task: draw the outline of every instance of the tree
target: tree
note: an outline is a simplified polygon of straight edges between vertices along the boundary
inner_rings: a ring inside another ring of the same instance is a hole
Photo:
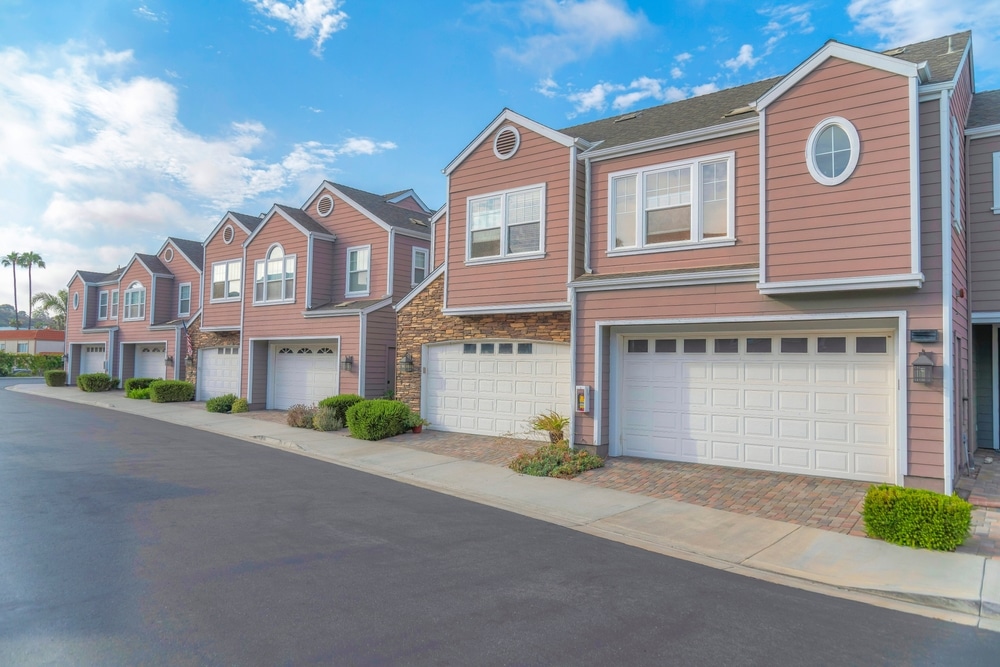
[[[44,292],[38,293],[32,296],[31,307],[38,312],[43,312],[52,314],[53,328],[59,330],[65,330],[68,305],[68,290],[62,289],[55,294]]]
[[[0,257],[0,264],[4,267],[11,267],[13,274],[14,298],[14,309],[15,313],[14,320],[15,328],[19,330],[19,322],[17,302],[16,269],[19,265],[21,260],[21,255],[16,252],[12,252],[7,255]]]
[[[28,251],[20,255],[19,265],[23,268],[27,268],[29,281],[29,304],[32,303],[32,266],[37,266],[44,269],[46,266],[42,257],[33,251]],[[28,329],[32,329],[32,319],[31,308],[29,305],[28,314]]]

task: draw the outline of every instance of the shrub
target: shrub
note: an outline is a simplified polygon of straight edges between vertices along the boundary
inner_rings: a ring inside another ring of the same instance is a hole
[[[239,398],[234,394],[229,394],[210,398],[206,402],[206,411],[214,413],[228,413],[232,411],[233,404]]]
[[[93,373],[89,374],[82,374],[77,377],[77,385],[82,391],[89,392],[96,392],[109,391],[118,387],[118,379],[110,377],[107,373]]]
[[[514,459],[508,466],[513,470],[526,475],[571,478],[584,471],[602,467],[605,463],[602,459],[583,450],[571,449],[565,440],[555,444],[543,445],[533,452],[524,452]]]
[[[234,401],[230,412],[234,414],[239,413],[245,413],[249,411],[249,406],[247,400],[243,398],[239,398]]]
[[[48,370],[58,370],[63,368],[62,354],[38,354],[14,353],[0,350],[0,377],[15,375],[20,375],[26,372],[30,375],[41,375]]]
[[[123,386],[126,394],[135,389],[139,389],[148,388],[153,382],[162,380],[162,378],[143,378],[135,377],[133,378],[126,379]]]
[[[353,394],[343,394],[323,399],[319,403],[319,407],[331,407],[334,411],[334,417],[340,420],[342,424],[346,424],[346,413],[355,404],[365,400],[363,397]]]
[[[862,515],[868,534],[894,544],[944,551],[953,551],[962,544],[970,529],[972,505],[957,496],[948,496],[926,490],[882,484],[870,487],[865,497]]]
[[[337,418],[335,409],[328,406],[321,406],[317,408],[313,417],[313,428],[318,431],[337,431],[343,428],[343,421]]]
[[[313,428],[313,418],[316,411],[316,406],[301,404],[294,404],[286,411],[286,420],[288,425],[299,428]]]
[[[375,399],[355,403],[347,412],[347,426],[352,436],[365,440],[378,440],[402,433],[408,428],[407,424],[411,418],[411,409],[400,401],[381,399]]]
[[[150,397],[150,387],[143,387],[130,390],[126,392],[126,397],[131,399],[148,400]]]
[[[534,416],[529,420],[529,424],[533,430],[549,433],[550,441],[554,444],[560,442],[563,438],[563,431],[569,423],[569,419],[553,411],[547,413]]]
[[[49,370],[44,373],[46,385],[52,387],[61,386],[65,386],[68,375],[66,371],[62,370]]]
[[[194,399],[195,391],[195,387],[193,383],[177,380],[160,380],[152,382],[149,386],[150,394],[150,400],[157,403],[174,402],[186,402]]]

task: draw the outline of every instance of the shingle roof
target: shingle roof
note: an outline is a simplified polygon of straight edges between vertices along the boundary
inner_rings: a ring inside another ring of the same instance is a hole
[[[967,128],[972,128],[983,127],[993,125],[1000,125],[1000,90],[994,90],[974,94],[967,123]]]
[[[260,223],[262,219],[258,216],[254,216],[233,211],[228,211],[227,213],[232,216],[250,232],[252,233]]]
[[[121,267],[111,272],[107,273],[79,270],[77,272],[83,279],[86,283],[100,283],[114,281],[119,278],[123,270]]]
[[[399,228],[429,234],[430,230],[429,222],[430,215],[392,204],[388,200],[408,190],[401,191],[387,195],[379,195],[336,183],[332,183],[338,190],[388,225]]]
[[[952,80],[956,73],[966,47],[971,37],[971,30],[935,38],[927,41],[916,43],[882,52],[899,59],[918,64],[926,61],[930,69],[930,79],[925,83],[938,83]]]
[[[172,243],[194,263],[199,270],[203,268],[204,255],[204,251],[202,242],[174,237],[167,237]]]
[[[297,208],[277,204],[274,206],[286,216],[299,224],[309,232],[328,235],[331,235],[331,231],[313,219],[304,211]]]
[[[324,312],[331,312],[346,311],[351,312],[367,308],[379,303],[385,301],[385,297],[380,299],[354,300],[334,303],[332,302],[309,309],[307,313]]]
[[[158,274],[169,275],[173,275],[162,263],[157,256],[140,253],[136,253],[136,257],[140,259],[150,271]]]

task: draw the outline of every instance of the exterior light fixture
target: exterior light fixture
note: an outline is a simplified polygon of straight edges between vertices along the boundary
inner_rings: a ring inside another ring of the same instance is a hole
[[[413,372],[415,367],[414,366],[414,362],[411,355],[408,351],[401,359],[398,365],[400,370],[404,372]]]
[[[173,356],[169,355],[168,354],[165,358],[165,363],[171,366],[174,362]]]
[[[352,355],[347,355],[343,357],[340,363],[341,369],[347,371],[351,371],[353,367],[354,360]]]
[[[922,350],[912,364],[913,370],[913,378],[914,382],[928,385],[933,382],[934,370],[935,365],[933,360],[926,351]]]

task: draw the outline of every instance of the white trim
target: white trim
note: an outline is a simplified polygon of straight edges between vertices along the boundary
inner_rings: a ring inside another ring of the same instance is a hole
[[[247,360],[247,393],[243,395],[243,379],[244,367],[243,360],[244,351],[243,347],[245,343],[244,338],[245,311],[247,302],[246,295],[246,280],[248,269],[246,261],[247,255],[247,247],[242,245],[241,282],[240,319],[239,327],[240,345],[241,349],[240,354],[240,373],[237,390],[237,395],[244,397],[250,402],[252,397],[250,392],[251,386],[251,375],[248,368],[252,368],[252,346],[246,348]],[[202,321],[204,324],[204,315]]]
[[[235,229],[230,222],[223,227],[223,243],[226,245],[230,245],[235,239]],[[230,232],[230,240],[226,241],[226,232]]]
[[[193,295],[191,282],[178,283],[177,317],[190,317],[191,313],[191,303]],[[188,287],[188,307],[187,311],[181,311],[181,291],[185,286]]]
[[[377,302],[363,308],[344,308],[336,310],[323,310],[312,312],[304,311],[300,314],[305,318],[312,319],[327,317],[337,317],[365,315],[376,310],[392,304],[392,297],[387,297]]]
[[[759,267],[760,281],[766,283],[767,279],[766,264],[766,221],[767,215],[766,140],[766,113],[765,109],[759,109],[760,119],[759,146],[758,173],[759,219]]]
[[[387,279],[387,287],[385,292],[388,296],[392,296],[394,291],[395,247],[395,227],[388,232],[388,256]],[[369,283],[369,290],[372,288]]]
[[[80,298],[79,291],[75,291],[72,296],[72,308],[74,311],[79,309],[80,302]]]
[[[447,308],[449,282],[449,275],[447,269],[449,263],[450,249],[450,205],[445,212],[445,228],[443,260],[442,267],[444,271],[444,282],[442,296],[442,308]],[[450,174],[446,178],[446,190],[450,198],[451,188],[451,183]]]
[[[592,398],[593,420],[593,427],[592,442],[595,447],[599,447],[604,444],[601,437],[603,422],[603,351],[602,328],[600,322],[595,322],[594,353],[595,357],[594,376],[594,390]],[[616,449],[616,444],[611,441],[609,429],[608,452],[610,457]],[[615,401],[609,401],[609,417],[614,406]],[[616,450],[620,452],[620,443]]]
[[[124,291],[123,306],[124,311],[122,321],[127,322],[136,322],[145,320],[146,310],[146,296],[147,288],[139,281],[134,279]],[[141,315],[128,318],[128,297],[130,293],[141,293],[142,295],[142,303],[133,305],[141,305]],[[138,288],[132,287],[138,283]]]
[[[758,283],[757,287],[761,294],[767,295],[786,294],[799,294],[823,292],[832,292],[856,290],[920,288],[923,284],[924,276],[920,273],[915,274],[905,274],[823,279]]]
[[[210,304],[232,302],[242,300],[245,295],[245,268],[241,259],[230,259],[212,262],[209,278],[209,300]],[[240,295],[235,297],[214,298],[214,275],[215,267],[219,265],[226,265],[226,276],[223,281],[224,293],[228,294],[229,290],[227,289],[229,281],[228,274],[228,265],[232,263],[240,263]]]
[[[307,265],[305,269],[306,281],[305,302],[304,306],[308,309],[312,307],[312,275],[314,244],[314,239],[311,234],[307,240]]]
[[[265,400],[265,409],[272,409],[273,401],[275,353],[272,348],[287,341],[311,341],[318,345],[328,341],[337,340],[337,385],[336,390],[339,395],[342,376],[339,361],[342,353],[341,336],[314,336],[307,336],[256,337],[246,339],[249,345],[248,382],[248,391],[247,398],[250,403],[252,389],[253,367],[253,343],[257,341],[265,341],[267,345]],[[240,356],[242,357],[242,348]]]
[[[548,312],[563,312],[571,310],[571,302],[551,302],[547,303],[535,303],[500,305],[474,307],[442,308],[442,314],[447,315],[461,316],[495,314],[506,314]]]
[[[120,288],[116,288],[110,291],[109,306],[109,319],[117,321],[119,317],[120,293]],[[111,311],[112,307],[114,310],[114,314],[112,317]]]
[[[512,158],[517,152],[520,146],[521,138],[520,133],[516,126],[509,124],[499,128],[494,136],[494,140],[492,146],[493,152],[496,158],[500,160],[506,160]],[[513,149],[508,154],[504,155],[500,154],[497,148],[497,142],[501,134],[506,131],[511,131],[515,137]]]
[[[335,209],[335,199],[329,194],[325,194],[320,197],[316,202],[316,208],[317,214],[321,217],[327,217],[333,213]],[[321,202],[328,199],[329,201],[329,209],[327,213],[323,214],[320,210]]]
[[[376,216],[370,211],[356,202],[344,193],[334,184],[329,181],[324,181],[309,198],[303,206],[304,209],[308,208],[320,193],[325,189],[339,197],[347,204],[353,208],[361,214],[386,231],[393,229],[404,235],[424,239],[428,239],[428,233],[424,233],[414,230],[393,227]],[[419,216],[420,212],[412,211],[415,216]],[[377,197],[380,196],[373,193],[367,193]],[[329,240],[336,240],[334,237]]]
[[[951,185],[951,221],[956,231],[960,234],[962,233],[961,202],[962,167],[961,162],[961,154],[962,148],[959,128],[957,120],[953,115],[949,113],[950,126],[949,141],[949,146],[952,156],[950,179]]]
[[[844,182],[853,174],[859,160],[861,147],[860,137],[855,126],[846,118],[839,116],[832,116],[824,119],[815,125],[808,137],[805,148],[806,165],[810,174],[817,183],[826,186],[835,186]],[[847,164],[841,173],[830,176],[823,174],[816,163],[815,144],[820,134],[830,127],[836,127],[842,130],[848,137],[850,148],[850,156]]]
[[[575,281],[569,284],[576,292],[594,292],[617,289],[647,288],[749,282],[759,280],[758,268],[743,268],[741,269],[727,269],[708,271],[693,271],[654,275],[640,275]]]
[[[986,311],[982,312],[975,312],[971,313],[971,324],[989,324],[1000,323],[1000,311]]]
[[[371,292],[372,280],[372,247],[370,243],[367,245],[353,246],[346,249],[345,273],[345,297],[355,298],[356,297],[369,296]],[[356,251],[367,250],[368,256],[367,276],[367,290],[352,292],[350,290],[350,284],[351,272],[350,263],[351,253]]]
[[[505,108],[469,145],[442,170],[443,175],[449,176],[465,159],[471,155],[480,144],[498,128],[505,123],[515,123],[565,147],[569,147],[575,144],[575,140],[568,136],[521,115],[509,109]]]
[[[545,243],[547,211],[547,183],[543,182],[525,186],[521,186],[499,191],[477,194],[466,198],[466,233],[465,264],[470,265],[537,258],[545,256]],[[537,250],[508,254],[506,250],[507,245],[509,224],[507,220],[507,197],[513,194],[530,192],[535,190],[539,190],[539,246]],[[472,257],[472,232],[471,227],[472,217],[472,202],[497,197],[501,200],[500,218],[500,254],[483,257]]]
[[[941,362],[943,374],[943,463],[944,493],[950,496],[953,490],[954,463],[954,370],[952,362],[954,337],[953,323],[952,226],[950,220],[950,199],[948,189],[950,166],[950,157],[949,142],[944,139],[948,136],[950,112],[950,90],[942,90],[939,105],[939,133],[941,157],[940,204],[941,213],[940,228],[942,239],[942,309],[943,345]]]
[[[359,334],[358,365],[358,381],[357,394],[367,399],[365,393],[366,367],[366,352],[367,348],[366,337],[367,313],[362,312],[359,318]],[[343,353],[338,343],[338,389],[340,373],[339,366],[339,361]]]
[[[891,73],[909,77],[919,77],[921,70],[925,68],[925,63],[917,64],[901,60],[897,58],[836,42],[830,41],[810,57],[799,65],[783,79],[758,99],[754,106],[759,110],[765,108],[787,92],[806,76],[830,58],[838,58]]]
[[[971,139],[978,138],[985,138],[1000,135],[1000,124],[992,124],[994,125],[983,126],[972,128],[967,128],[965,131],[965,136]]]
[[[398,312],[413,300],[419,294],[445,271],[445,265],[443,264],[429,274],[424,281],[415,287],[398,302],[394,305],[394,310]]]
[[[411,246],[411,289],[425,280],[429,272],[431,262],[429,249],[417,246]],[[418,254],[422,254],[424,257],[424,277],[417,282],[415,273],[416,269],[416,259]]]
[[[253,307],[295,303],[298,280],[297,275],[300,267],[297,258],[297,254],[286,255],[281,243],[275,242],[270,245],[263,258],[254,261],[252,303]],[[282,251],[282,275],[280,281],[283,298],[271,300],[267,299],[267,265],[272,251],[277,248]],[[293,259],[295,268],[293,275],[293,281],[290,298],[285,295],[285,282],[286,264],[289,259]],[[264,275],[262,300],[258,301],[256,291],[257,277],[256,279],[258,265],[264,265]]]
[[[175,243],[174,237],[168,237],[161,246],[159,250],[154,254],[157,256],[164,254],[163,262],[170,263],[173,259],[167,260],[165,251],[169,250],[173,253],[178,253],[201,275],[203,270]],[[193,243],[199,243],[204,249],[204,243],[196,241],[192,239],[177,239],[180,240],[190,241]]]
[[[591,238],[592,212],[591,198],[592,194],[592,164],[591,160],[588,156],[585,160],[585,190],[584,213],[584,265],[583,269],[585,274],[593,274],[591,262],[591,248],[592,242]]]
[[[386,200],[388,203],[397,204],[401,201],[409,197],[414,199],[425,213],[429,214],[433,213],[422,200],[413,189],[408,189],[395,197]]]
[[[531,253],[517,254],[504,257],[493,257],[471,260],[465,260],[465,266],[473,266],[493,264],[497,264],[538,259],[544,259],[548,254],[544,252],[533,252]]]
[[[569,178],[568,225],[568,251],[567,284],[574,280],[574,271],[576,240],[575,220],[576,216],[577,190],[578,186],[577,181],[578,160],[577,155],[578,150],[576,146],[570,148]],[[572,300],[571,288],[567,287],[567,299]],[[570,422],[570,433],[572,433],[572,416]],[[572,437],[569,444],[572,445]]]
[[[276,214],[281,213],[281,219],[289,224],[306,236],[314,236],[325,240],[336,241],[336,236],[331,232],[323,233],[308,230],[291,216],[286,214],[280,205],[274,204],[254,230],[243,242],[243,246],[247,247],[252,241],[263,229],[266,225]]]
[[[173,248],[167,247],[163,252],[163,260],[167,263],[171,263],[174,256]]]
[[[995,214],[1000,214],[1000,151],[992,153],[992,161],[993,171],[991,180],[993,187],[993,203],[992,212]]]
[[[99,300],[97,314],[97,321],[107,320],[110,319],[110,290],[99,290]],[[103,298],[104,316],[101,316],[102,300]]]
[[[237,226],[248,235],[252,232],[232,215],[232,211],[227,211],[227,212],[208,235],[203,243],[203,247],[207,247],[207,246],[223,227],[228,222]]]
[[[612,158],[616,158],[668,148],[755,131],[760,126],[759,117],[755,115],[751,117],[724,124],[692,130],[665,136],[602,149],[596,148],[585,150],[581,156],[591,160],[598,161]]]
[[[910,179],[910,214],[911,272],[915,274],[921,273],[922,269],[920,231],[921,227],[920,156],[920,142],[919,101],[918,86],[916,78],[910,78],[909,83],[909,145]]]
[[[991,328],[991,361],[992,359],[991,368],[992,374],[991,381],[991,385],[993,421],[993,427],[992,440],[994,449],[1000,449],[1000,391],[1000,360],[997,353],[1000,336],[997,329],[1000,329],[996,323]]]
[[[737,239],[729,237],[721,237],[706,241],[689,241],[673,242],[666,244],[656,244],[638,248],[621,248],[605,252],[608,257],[628,256],[669,252],[686,251],[699,249],[734,246]]]

